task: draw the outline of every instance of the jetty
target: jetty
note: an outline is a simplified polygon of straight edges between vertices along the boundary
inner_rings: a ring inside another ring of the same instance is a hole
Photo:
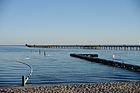
[[[70,54],[71,57],[74,57],[86,60],[93,62],[99,63],[102,64],[111,66],[121,68],[132,71],[136,72],[140,72],[140,66],[130,64],[122,62],[117,62],[113,60],[110,60],[98,58],[98,54]]]
[[[140,45],[30,45],[26,44],[25,46],[29,47],[40,48],[73,48],[88,49],[103,50],[121,50],[128,51],[126,50],[135,51],[140,51]]]

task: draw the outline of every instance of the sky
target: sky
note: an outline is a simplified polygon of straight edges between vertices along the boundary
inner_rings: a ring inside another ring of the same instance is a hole
[[[140,0],[0,0],[0,45],[13,45],[33,44],[77,44],[99,45],[106,44],[132,44],[130,45],[140,44]]]

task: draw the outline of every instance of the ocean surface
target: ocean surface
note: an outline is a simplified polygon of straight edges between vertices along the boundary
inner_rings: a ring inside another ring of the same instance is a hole
[[[33,68],[33,72],[32,75],[28,81],[29,84],[46,84],[61,83],[83,83],[102,82],[123,81],[136,80],[140,80],[140,73],[136,72],[129,71],[121,68],[118,68],[100,64],[93,62],[91,62],[84,60],[72,57],[70,57],[70,53],[96,53],[98,54],[100,58],[104,58],[112,60],[112,55],[115,55],[115,60],[132,64],[139,65],[140,67],[140,51],[129,51],[103,50],[83,49],[63,48],[65,49],[57,48],[29,48],[25,46],[20,45],[16,46],[6,45],[0,45],[0,86],[8,85],[21,84],[21,78],[23,75],[27,75],[29,72],[29,67],[21,63],[17,62],[17,60],[20,61],[27,63]],[[45,56],[44,54],[44,50],[46,54]]]

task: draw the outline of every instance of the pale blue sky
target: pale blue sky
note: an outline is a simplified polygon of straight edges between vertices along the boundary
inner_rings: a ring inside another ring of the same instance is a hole
[[[140,0],[0,0],[0,44],[24,44],[28,43],[29,44],[140,44]]]

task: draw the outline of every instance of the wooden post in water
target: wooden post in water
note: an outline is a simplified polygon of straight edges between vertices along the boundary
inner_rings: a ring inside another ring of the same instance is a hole
[[[41,52],[39,49],[39,54],[40,56]]]
[[[46,56],[46,51],[44,51],[44,56]]]
[[[25,86],[25,76],[22,76],[22,86]]]

